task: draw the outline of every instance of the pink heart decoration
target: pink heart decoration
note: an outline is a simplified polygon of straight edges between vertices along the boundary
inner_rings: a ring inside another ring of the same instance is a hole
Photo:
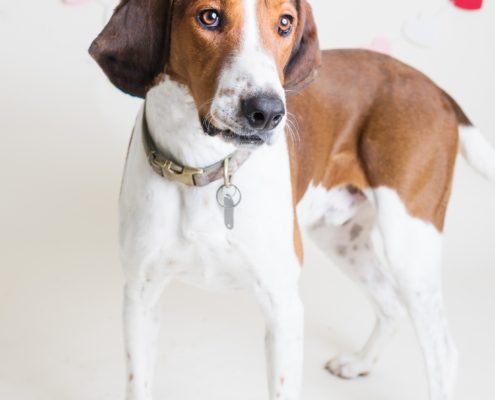
[[[368,45],[363,46],[363,48],[385,54],[390,55],[392,52],[392,45],[389,39],[384,37],[377,37],[372,40],[371,43],[367,44]]]
[[[452,3],[456,6],[462,9],[467,10],[477,10],[481,9],[483,4],[483,0],[451,0]]]

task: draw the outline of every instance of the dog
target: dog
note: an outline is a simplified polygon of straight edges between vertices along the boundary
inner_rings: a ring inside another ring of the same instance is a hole
[[[447,325],[441,287],[442,234],[456,158],[460,149],[472,166],[488,178],[495,179],[495,152],[453,99],[421,73],[387,56],[363,50],[320,51],[312,10],[306,0],[122,0],[108,24],[91,45],[90,52],[113,83],[124,92],[146,99],[137,119],[129,148],[120,197],[120,247],[126,281],[124,300],[125,340],[127,351],[127,400],[151,400],[158,329],[157,301],[169,281],[175,278],[208,289],[252,291],[266,320],[266,348],[270,400],[295,400],[300,398],[303,349],[303,308],[297,290],[303,259],[302,228],[350,276],[365,288],[376,310],[376,327],[361,351],[332,359],[326,366],[331,373],[348,380],[369,374],[400,320],[407,313],[412,320],[427,363],[431,400],[451,400],[456,377],[457,353]]]

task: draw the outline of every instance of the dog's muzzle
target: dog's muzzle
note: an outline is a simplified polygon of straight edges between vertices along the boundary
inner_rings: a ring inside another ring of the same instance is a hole
[[[284,103],[279,97],[272,95],[258,95],[247,98],[241,101],[241,117],[243,121],[242,133],[229,129],[221,129],[212,124],[208,119],[202,117],[201,122],[204,132],[211,136],[221,136],[223,140],[239,145],[252,146],[259,146],[265,143],[270,143],[276,129],[283,120],[286,112]]]

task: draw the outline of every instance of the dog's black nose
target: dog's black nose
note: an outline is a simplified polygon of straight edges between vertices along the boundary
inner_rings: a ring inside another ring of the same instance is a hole
[[[271,130],[278,126],[282,120],[285,114],[285,107],[283,101],[276,96],[270,95],[259,95],[257,96],[251,97],[243,101],[242,106],[242,110],[251,127],[257,130]]]

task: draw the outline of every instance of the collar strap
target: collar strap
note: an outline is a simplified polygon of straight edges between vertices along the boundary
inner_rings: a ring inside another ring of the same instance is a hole
[[[188,186],[202,187],[221,179],[225,179],[226,174],[230,178],[242,165],[250,156],[250,151],[236,151],[223,160],[204,168],[196,168],[183,165],[166,158],[161,154],[153,140],[148,125],[145,110],[143,116],[142,131],[143,145],[149,163],[152,169],[159,175],[164,178],[181,183]],[[146,102],[143,109],[146,110]]]

